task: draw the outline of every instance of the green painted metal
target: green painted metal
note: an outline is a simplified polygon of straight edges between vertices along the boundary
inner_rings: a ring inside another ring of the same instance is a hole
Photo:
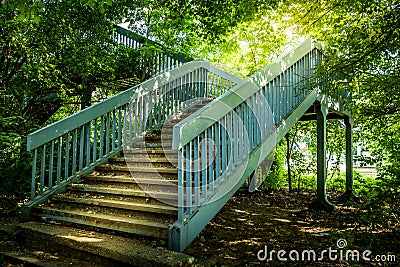
[[[312,40],[307,40],[293,51],[275,63],[271,64],[245,81],[239,83],[226,93],[174,126],[173,133],[173,149],[178,149],[186,152],[186,157],[179,158],[180,165],[187,166],[185,175],[179,174],[180,185],[190,186],[190,191],[181,190],[178,199],[187,199],[186,202],[177,200],[187,205],[178,208],[179,219],[170,230],[170,248],[182,251],[203,228],[208,221],[225,203],[234,192],[225,188],[227,184],[236,189],[255,169],[272,150],[274,144],[294,125],[313,103],[317,99],[319,88],[307,88],[310,83],[307,79],[311,79],[317,65],[322,57],[318,55],[320,46]],[[200,148],[202,153],[209,156],[202,157],[203,163],[203,183],[208,183],[200,188],[201,195],[207,195],[199,205],[191,205],[192,191],[191,168],[194,160],[188,150],[198,138],[202,144],[202,138],[207,138],[209,145]],[[220,173],[221,138],[220,129],[220,121],[232,119],[230,139],[233,144],[232,155],[228,163],[228,172]],[[277,126],[276,135],[272,135],[273,129],[266,129],[269,119],[266,113],[267,107],[261,108],[263,102],[270,104]],[[257,160],[257,164],[254,164],[254,156],[264,147],[272,147],[270,151]],[[270,143],[263,142],[271,136],[278,137]],[[296,94],[289,94],[288,90],[298,90]],[[211,94],[218,92],[218,85],[211,92]],[[290,75],[295,75],[302,78],[293,79]],[[292,79],[297,81],[291,83]],[[230,118],[228,114],[234,115]],[[216,195],[219,199],[214,199]]]
[[[104,101],[87,108],[73,115],[48,126],[28,135],[27,151],[35,151],[32,166],[32,178],[31,201],[28,207],[41,203],[52,193],[62,191],[65,186],[73,181],[81,175],[92,171],[95,166],[105,162],[108,158],[130,144],[135,139],[151,128],[160,126],[167,118],[166,114],[174,114],[189,106],[183,102],[191,99],[207,97],[208,92],[215,84],[208,84],[209,77],[217,77],[221,80],[226,80],[224,88],[220,88],[223,93],[232,85],[241,80],[224,72],[211,67],[209,62],[201,61],[193,61],[144,82]],[[172,93],[186,97],[174,99],[176,105],[168,105],[169,97]],[[52,176],[54,170],[57,174],[56,184]],[[58,145],[58,153],[54,153],[54,144]],[[158,119],[156,114],[162,114]],[[39,192],[36,191],[39,184]],[[212,68],[214,73],[209,72]]]
[[[334,205],[328,201],[326,193],[326,179],[327,175],[326,162],[326,119],[328,111],[327,107],[319,103],[315,105],[315,111],[317,118],[317,197],[310,205],[313,209],[322,210],[326,210],[330,211],[334,210]]]

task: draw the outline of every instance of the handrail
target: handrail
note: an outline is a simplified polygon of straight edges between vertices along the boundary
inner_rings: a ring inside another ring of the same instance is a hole
[[[276,126],[280,125],[310,93],[309,82],[317,66],[322,59],[321,45],[309,38],[292,51],[276,62],[272,63],[243,82],[238,84],[226,93],[175,125],[173,131],[173,149],[178,149],[178,218],[176,225],[184,224],[198,211],[199,207],[206,204],[218,190],[219,186],[230,179],[237,166],[241,165],[266,138],[275,132]]]
[[[322,54],[320,51],[322,48],[321,44],[310,38],[306,40],[290,52],[281,58],[265,67],[248,78],[247,83],[241,83],[237,82],[237,85],[226,93],[178,123],[174,126],[173,149],[180,149],[204,130],[223,117],[229,112],[235,108],[246,99],[254,94],[256,90],[260,90],[255,88],[250,89],[249,83],[255,84],[259,88],[265,87],[280,75],[312,51],[315,50],[314,67],[322,58]],[[296,84],[298,88],[304,87],[306,80],[310,74],[310,66],[306,66],[304,61],[295,67],[302,69],[296,73],[292,71],[291,75],[297,75],[297,77],[293,77],[286,82]],[[276,116],[274,121],[278,124],[283,118],[281,112],[275,112]],[[269,101],[274,104],[270,107],[276,107],[276,98]],[[291,88],[295,90],[296,88]],[[201,127],[196,126],[201,125]]]
[[[69,183],[73,178],[91,170],[95,166],[122,149],[149,129],[160,126],[169,116],[184,109],[186,101],[195,98],[204,98],[216,92],[223,94],[236,84],[239,80],[222,71],[215,69],[207,61],[192,61],[170,71],[148,80],[117,95],[85,109],[75,114],[32,133],[27,136],[27,150],[33,152],[31,195],[31,200],[42,201],[42,198],[55,191],[55,187]],[[165,104],[172,99],[174,104]]]

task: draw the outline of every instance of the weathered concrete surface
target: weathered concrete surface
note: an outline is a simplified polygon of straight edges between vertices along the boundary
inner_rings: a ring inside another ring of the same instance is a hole
[[[18,225],[21,231],[21,235],[25,237],[27,242],[34,242],[36,247],[41,245],[46,247],[57,246],[90,254],[105,259],[104,266],[110,266],[109,260],[117,265],[146,266],[186,266],[194,264],[194,258],[184,254],[170,251],[164,248],[158,247],[155,248],[144,243],[139,240],[118,236],[79,229],[65,226],[35,222],[29,222]]]

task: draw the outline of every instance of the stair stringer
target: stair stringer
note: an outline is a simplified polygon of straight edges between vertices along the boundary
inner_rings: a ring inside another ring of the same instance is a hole
[[[215,192],[207,202],[199,206],[196,212],[189,219],[182,222],[177,221],[169,230],[169,248],[173,250],[182,252],[197,236],[214,217],[242,185],[246,180],[266,157],[272,152],[276,145],[289,131],[314,103],[318,99],[319,93],[317,88],[309,93],[299,104],[277,127],[274,134],[271,134],[263,140],[261,144],[239,165],[235,167],[235,172],[229,175],[229,178],[221,182]]]

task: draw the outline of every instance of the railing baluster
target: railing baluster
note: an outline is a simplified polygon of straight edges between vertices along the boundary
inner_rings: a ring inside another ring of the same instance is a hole
[[[35,198],[36,194],[36,168],[38,152],[38,149],[35,149],[33,155],[32,167],[31,182],[31,200],[33,200]]]
[[[200,134],[201,140],[201,157],[202,167],[201,165],[202,171],[202,181],[201,196],[204,201],[207,197],[208,193],[208,183],[207,158],[208,152],[207,135],[208,137],[207,132],[204,132]]]
[[[121,106],[118,110],[118,148],[121,148],[122,146],[122,128],[123,130],[122,123],[122,115],[123,109]]]
[[[185,164],[186,162],[185,171],[186,200],[186,204],[187,208],[186,207],[186,212],[189,216],[191,210],[193,197],[192,195],[193,191],[192,184],[192,173],[193,175],[192,168],[192,142],[190,142],[186,145],[185,152],[186,150]]]
[[[86,147],[85,151],[86,153],[86,162],[85,167],[88,167],[90,164],[90,156],[91,156],[90,152],[91,148],[90,150],[91,141],[90,137],[91,131],[91,122],[90,122],[86,124],[85,129],[86,135],[85,139]]]
[[[64,176],[64,180],[67,180],[69,176],[69,168],[70,152],[70,132],[67,133],[66,142],[66,152],[65,163]]]
[[[199,205],[200,199],[200,183],[199,179],[200,171],[200,163],[199,144],[199,136],[194,140],[193,144],[194,160],[194,167],[193,172],[194,170],[194,207],[196,207]]]
[[[76,168],[77,154],[77,141],[78,131],[77,127],[74,131],[73,138],[73,145],[72,162],[72,174],[73,176],[76,172]]]
[[[215,131],[215,179],[216,187],[219,183],[220,173],[221,164],[220,166],[221,155],[220,138],[220,127],[219,122],[216,122],[214,127]]]
[[[80,127],[80,131],[79,148],[79,170],[82,170],[83,166],[84,149],[85,145],[84,147],[85,130],[84,132],[85,127],[83,126]]]
[[[235,112],[232,117],[233,123],[232,121],[233,127],[233,132],[232,136],[231,141],[233,144],[232,155],[233,163],[233,167],[237,167],[236,166],[238,163],[237,154],[238,156],[239,143],[236,141],[240,138],[238,135],[238,129],[239,115]]]
[[[39,194],[40,195],[44,194],[43,193],[45,179],[45,175],[46,153],[46,145],[45,143],[42,147],[41,165],[40,177]]]
[[[128,113],[129,119],[129,124],[128,139],[127,141],[130,145],[130,143],[135,136],[133,131],[137,129],[137,118],[136,120],[138,113],[137,115],[138,107],[137,109],[138,103],[138,99],[134,99],[136,100],[130,102],[129,115]],[[134,114],[135,116],[132,115]]]
[[[222,178],[224,178],[226,177],[227,165],[227,152],[228,146],[226,136],[226,131],[227,127],[226,122],[226,117],[222,117],[224,118],[221,118],[221,153],[221,162],[222,162],[221,166],[222,174]]]
[[[233,165],[233,146],[232,144],[233,140],[233,136],[232,129],[233,131],[232,122],[232,113],[235,111],[232,111],[227,114],[227,136],[228,150],[227,154],[228,158],[227,157],[228,164],[228,171],[227,175],[232,173]]]
[[[53,141],[52,139],[50,148],[49,163],[48,180],[48,188],[51,189],[52,189],[53,185],[53,170],[54,150],[54,139]]]
[[[110,126],[111,128],[110,123],[110,113],[107,113],[106,116],[106,128],[105,145],[105,154],[108,155],[110,151]]]
[[[116,135],[116,110],[113,110],[112,113],[112,137],[111,150],[114,151],[115,151]]]
[[[93,132],[93,156],[92,160],[94,164],[97,160],[97,149],[98,147],[97,142],[98,134],[98,130],[97,117],[94,121]]]
[[[124,105],[123,108],[123,115],[124,113],[123,120],[123,136],[122,138],[123,142],[123,146],[126,147],[127,145],[127,137],[128,133],[127,132],[129,127],[128,126],[128,117],[127,113],[128,105]]]
[[[61,175],[62,153],[62,147],[63,139],[61,135],[58,139],[58,145],[57,162],[57,185],[61,184],[60,183]]]
[[[208,128],[208,162],[207,166],[208,170],[208,190],[211,192],[213,192],[214,188],[214,174],[213,172],[214,168],[213,163],[214,165],[214,142],[213,144],[214,137],[213,130],[213,126],[212,126]]]
[[[237,111],[239,119],[238,124],[239,122],[238,129],[238,140],[237,138],[238,146],[238,163],[240,163],[242,161],[243,157],[243,146],[244,138],[243,138],[246,133],[246,126],[247,120],[248,119],[244,118],[244,107],[242,104],[237,107]]]
[[[183,186],[184,186],[183,179],[183,164],[184,166],[183,158],[184,160],[183,152],[184,154],[183,149],[180,149],[178,152],[178,204],[178,222],[183,222],[183,214],[185,209],[184,206],[184,200],[183,191],[184,193]]]

